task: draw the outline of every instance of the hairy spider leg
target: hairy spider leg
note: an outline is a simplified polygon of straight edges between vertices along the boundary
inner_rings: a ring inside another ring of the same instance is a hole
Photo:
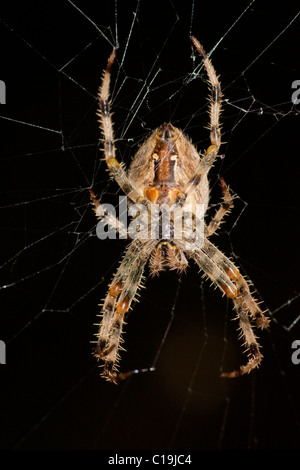
[[[104,360],[104,367],[102,375],[106,380],[117,383],[118,379],[118,366],[120,345],[122,342],[122,333],[124,322],[124,317],[130,308],[132,301],[136,299],[137,292],[142,283],[144,267],[156,242],[152,240],[143,244],[139,240],[134,240],[129,246],[121,263],[112,281],[107,295],[103,305],[103,314],[98,335],[98,340],[95,352],[96,358]]]
[[[218,155],[218,152],[221,145],[221,128],[219,119],[222,109],[222,95],[220,82],[211,61],[205,51],[203,47],[195,37],[191,35],[191,40],[202,58],[208,78],[210,89],[211,91],[209,111],[210,121],[209,127],[211,144],[206,151],[206,152],[201,158],[199,165],[198,173],[190,179],[183,190],[183,192],[187,194],[195,190],[199,184],[203,176],[207,174],[213,165]]]
[[[247,283],[234,264],[213,245],[206,239],[201,251],[187,253],[194,259],[203,272],[207,276],[233,301],[240,327],[241,333],[245,341],[244,344],[248,353],[248,361],[246,365],[241,366],[239,370],[227,373],[227,372],[222,373],[222,377],[232,378],[249,372],[254,368],[258,367],[263,357],[260,352],[258,344],[250,323],[249,315],[255,320],[257,325],[261,328],[265,328],[269,325],[269,320],[264,314],[251,294]]]
[[[211,220],[207,228],[206,236],[209,237],[217,231],[221,224],[226,214],[228,214],[233,206],[233,196],[230,191],[223,178],[220,178],[220,181],[223,194],[223,201],[221,205]]]
[[[249,286],[245,278],[241,274],[233,262],[227,257],[214,245],[207,239],[205,237],[201,250],[217,265],[221,267],[221,268],[235,284],[237,288],[237,294],[242,296],[245,308],[249,313],[252,319],[256,322],[257,326],[263,329],[269,325],[270,320],[265,315],[259,306],[258,302],[254,299],[250,291]]]
[[[113,49],[108,60],[107,66],[103,73],[101,84],[99,88],[98,97],[99,105],[97,114],[99,117],[100,126],[103,134],[104,144],[103,150],[107,166],[110,174],[115,180],[125,194],[129,197],[132,202],[141,202],[146,203],[146,199],[134,187],[127,176],[123,164],[116,159],[116,151],[113,127],[112,116],[110,109],[110,103],[109,99],[110,95],[110,89],[111,69],[115,59],[116,53],[116,49]]]

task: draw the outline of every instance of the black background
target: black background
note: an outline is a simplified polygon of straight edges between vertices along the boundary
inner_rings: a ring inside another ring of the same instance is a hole
[[[1,367],[1,449],[62,450],[188,450],[299,449],[299,367],[291,363],[292,342],[300,336],[298,323],[288,328],[299,315],[298,259],[299,219],[299,108],[291,103],[292,81],[300,79],[298,46],[300,22],[295,6],[256,2],[142,2],[74,1],[81,12],[68,2],[10,2],[0,10],[1,78],[6,84],[7,104],[1,106],[1,292],[0,338],[7,343],[7,364]],[[107,174],[99,156],[96,98],[101,72],[116,40],[115,21],[118,25],[119,48],[113,78],[114,122],[120,157],[126,164],[146,136],[163,121],[171,121],[187,133],[200,151],[208,147],[206,75],[185,84],[201,60],[192,52],[189,37],[191,31],[209,52],[215,47],[211,58],[219,74],[226,101],[223,113],[223,157],[211,172],[212,204],[220,200],[218,177],[222,175],[239,198],[215,242],[240,265],[242,270],[253,282],[273,317],[269,332],[258,333],[265,360],[257,372],[233,381],[219,379],[220,369],[234,369],[244,360],[231,305],[201,277],[194,266],[179,280],[175,273],[163,273],[159,279],[150,279],[127,322],[121,370],[142,369],[155,365],[155,372],[139,373],[116,387],[101,380],[92,353],[91,340],[100,303],[126,244],[119,240],[99,241],[95,235],[95,220],[89,206],[88,188],[94,186],[105,202],[117,204],[119,193],[115,183],[107,181]],[[151,90],[138,109],[133,106],[142,83]]]

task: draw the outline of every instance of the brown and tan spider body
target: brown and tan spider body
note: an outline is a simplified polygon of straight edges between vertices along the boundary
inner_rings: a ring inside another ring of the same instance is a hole
[[[204,215],[208,207],[209,199],[209,187],[208,174],[217,157],[221,142],[220,118],[222,97],[220,84],[212,63],[197,39],[192,37],[192,41],[203,60],[211,90],[209,127],[211,144],[204,154],[200,154],[183,132],[169,123],[164,123],[148,137],[137,152],[132,161],[127,174],[123,165],[117,161],[109,98],[109,89],[111,69],[116,53],[115,49],[109,58],[99,91],[99,117],[104,139],[104,155],[110,174],[127,196],[131,204],[140,204],[147,216],[152,213],[154,207],[172,207],[169,236],[149,237],[149,227],[147,222],[129,245],[122,261],[111,283],[102,307],[102,320],[100,324],[95,355],[104,365],[102,376],[107,380],[116,383],[120,377],[117,366],[118,362],[124,316],[128,312],[142,282],[145,265],[149,261],[149,269],[154,275],[166,268],[182,271],[188,267],[188,259],[194,260],[204,274],[226,295],[232,299],[248,354],[248,363],[236,371],[221,374],[225,377],[235,377],[249,372],[260,365],[262,358],[251,324],[253,321],[260,328],[268,327],[269,321],[250,292],[248,284],[232,261],[208,240],[216,232],[224,216],[233,205],[233,197],[223,179],[220,180],[223,193],[223,202],[209,223],[203,222],[201,234],[195,207],[201,205]],[[89,190],[97,217],[109,225],[114,225],[122,234],[127,231],[118,220],[113,220],[111,215],[106,213],[92,190]],[[191,233],[184,230],[178,235],[174,228],[177,220],[188,213],[192,222]]]

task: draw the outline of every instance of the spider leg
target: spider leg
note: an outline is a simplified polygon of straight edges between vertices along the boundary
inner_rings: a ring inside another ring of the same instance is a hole
[[[268,327],[270,320],[267,318],[257,302],[252,295],[250,291],[249,286],[246,280],[241,274],[233,262],[227,257],[214,245],[205,237],[201,250],[218,266],[219,266],[234,283],[236,287],[238,296],[241,296],[243,300],[243,305],[246,310],[259,328],[263,329]],[[240,307],[237,303],[237,308],[241,308]]]
[[[124,316],[130,308],[132,302],[135,298],[142,281],[144,268],[153,247],[153,241],[142,244],[139,240],[134,240],[129,247],[112,281],[107,295],[104,301],[103,310],[102,321],[100,325],[95,353],[96,358],[104,361],[104,367],[102,375],[106,380],[116,383],[118,379],[118,369],[117,365],[119,358],[120,343],[122,342],[121,336],[124,323]]]
[[[259,366],[263,358],[263,357],[260,351],[260,347],[257,341],[256,337],[254,333],[248,316],[244,306],[242,297],[238,296],[234,301],[240,328],[241,335],[244,339],[244,345],[246,348],[248,359],[247,363],[243,365],[237,370],[229,372],[223,372],[220,377],[229,378],[234,378],[251,372],[251,371]]]
[[[222,109],[222,96],[220,83],[218,77],[210,59],[202,46],[196,38],[192,35],[191,39],[198,52],[201,56],[207,73],[210,86],[211,90],[210,107],[210,126],[209,124],[211,145],[208,149],[207,154],[214,153],[216,157],[221,144],[221,132],[219,119]]]
[[[248,373],[255,368],[259,366],[263,357],[259,349],[259,345],[257,341],[251,325],[249,315],[256,320],[257,325],[263,328],[267,327],[269,322],[250,293],[248,285],[237,269],[234,264],[206,239],[201,251],[193,252],[189,252],[189,256],[195,260],[198,265],[204,272],[227,296],[233,300],[234,305],[239,321],[240,328],[248,354],[248,361],[246,365],[241,366],[239,370],[227,373],[223,373],[221,377],[236,377]]]
[[[223,202],[219,209],[217,211],[214,216],[211,220],[208,226],[206,236],[208,237],[215,233],[217,231],[221,224],[224,217],[230,210],[233,206],[233,197],[230,191],[223,178],[220,178],[220,181],[223,194]]]
[[[240,367],[239,369],[229,372],[223,372],[220,377],[229,378],[234,378],[249,373],[254,369],[258,367],[263,359],[257,339],[253,331],[248,312],[252,318],[256,314],[256,324],[263,329],[268,327],[270,321],[260,309],[255,300],[250,293],[248,285],[245,279],[240,274],[236,281],[238,291],[238,295],[234,300],[235,308],[239,322],[239,328],[241,332],[241,335],[244,339],[244,347],[245,345],[248,358],[248,362]]]
[[[219,120],[222,109],[222,99],[221,86],[215,70],[210,59],[197,39],[193,36],[190,37],[199,54],[201,55],[207,74],[211,91],[210,104],[209,110],[210,120],[209,128],[211,145],[207,149],[204,155],[201,156],[197,173],[189,180],[183,189],[183,193],[187,195],[194,191],[200,183],[202,179],[209,171],[213,165],[218,155],[218,152],[221,145],[221,128]]]
[[[236,285],[226,272],[219,267],[208,255],[201,250],[187,252],[188,256],[193,259],[198,265],[205,275],[209,277],[217,287],[230,298],[235,299],[238,293]]]
[[[116,152],[114,135],[111,111],[110,110],[110,100],[109,102],[110,88],[111,70],[116,54],[116,49],[113,50],[108,60],[107,66],[103,73],[102,80],[99,88],[98,97],[99,105],[97,115],[99,116],[99,120],[104,139],[104,154],[108,169],[111,175],[126,195],[134,202],[138,202],[145,201],[145,199],[134,187],[127,176],[123,166],[115,157]]]
[[[111,227],[112,229],[117,231],[122,239],[128,239],[128,232],[126,226],[114,215],[108,212],[104,206],[100,202],[99,198],[95,194],[93,189],[89,189],[90,195],[91,200],[94,207],[94,211],[97,218],[102,221],[103,227],[107,225]]]
[[[210,120],[209,128],[210,132],[210,138],[211,144],[206,151],[205,155],[201,159],[201,165],[200,172],[205,174],[209,171],[218,155],[218,152],[221,145],[221,137],[220,116],[222,109],[222,97],[221,86],[218,77],[210,59],[197,39],[193,36],[190,37],[199,54],[201,55],[207,74],[211,92],[209,112]]]

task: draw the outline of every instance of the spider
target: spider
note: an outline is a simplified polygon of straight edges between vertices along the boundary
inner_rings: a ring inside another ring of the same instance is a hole
[[[253,322],[262,329],[268,326],[269,320],[250,291],[248,283],[234,263],[219,250],[209,239],[218,229],[225,215],[233,207],[233,196],[222,177],[220,181],[224,200],[209,223],[204,223],[204,234],[201,238],[197,223],[190,234],[182,233],[180,237],[174,233],[171,220],[171,228],[168,238],[161,235],[157,238],[137,237],[131,241],[119,266],[110,284],[108,292],[102,306],[102,318],[97,336],[97,343],[94,356],[101,361],[103,368],[101,375],[108,381],[116,383],[121,376],[118,371],[125,314],[129,311],[143,280],[143,273],[148,260],[150,272],[155,275],[165,268],[184,271],[188,264],[188,259],[192,259],[204,274],[228,297],[232,299],[239,323],[239,328],[247,353],[247,362],[237,370],[222,373],[221,377],[236,377],[250,372],[259,366],[263,357],[252,327]],[[162,124],[143,143],[132,160],[128,172],[125,171],[124,165],[117,160],[112,118],[110,109],[109,94],[112,67],[116,54],[116,48],[112,51],[103,74],[98,96],[99,101],[98,116],[103,135],[104,155],[110,176],[114,179],[132,204],[138,204],[149,213],[155,205],[166,205],[190,213],[191,219],[195,220],[193,208],[197,203],[203,205],[205,214],[209,201],[209,189],[208,174],[217,158],[221,143],[220,117],[222,102],[222,96],[220,82],[210,59],[197,39],[192,35],[191,41],[201,57],[207,74],[211,94],[210,99],[209,118],[210,144],[204,154],[199,154],[194,146],[181,130],[169,123]],[[90,195],[96,216],[105,224],[116,226],[120,233],[125,234],[126,230],[120,221],[105,211],[94,191],[90,188]]]

